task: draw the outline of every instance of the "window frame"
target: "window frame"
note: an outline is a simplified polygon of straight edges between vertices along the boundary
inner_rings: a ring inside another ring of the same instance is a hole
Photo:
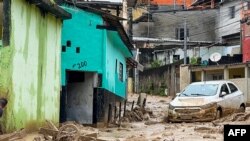
[[[174,37],[178,40],[184,40],[184,28],[182,27],[178,27],[180,28],[176,28],[175,31],[175,36],[177,37]],[[189,37],[189,30],[188,27],[186,33],[187,31],[187,40]]]
[[[236,14],[235,7],[236,6],[233,6],[229,7],[229,13],[230,19],[234,19]]]
[[[124,76],[123,71],[123,66],[124,66],[122,62],[119,62],[119,69],[118,78],[121,82],[125,81],[122,79],[124,78],[123,74]]]

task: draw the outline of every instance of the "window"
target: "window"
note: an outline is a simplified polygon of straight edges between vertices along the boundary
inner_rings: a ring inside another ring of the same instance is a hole
[[[231,91],[231,93],[233,93],[237,91],[238,91],[237,87],[231,83],[228,83],[229,87]]]
[[[184,28],[176,28],[176,33],[175,31],[176,35],[176,39],[179,40],[184,40]],[[189,36],[189,29],[187,29],[187,39]]]
[[[0,1],[0,34],[1,32],[0,37],[0,46],[2,46],[2,41],[3,37],[2,39],[3,27],[3,1]]]
[[[10,11],[11,13],[10,8],[10,0],[0,0],[0,47],[3,46],[8,46],[10,41]]]
[[[76,53],[80,53],[80,47],[76,47]]]
[[[229,7],[229,15],[231,19],[235,18],[235,6],[231,6],[233,7]]]
[[[198,84],[192,85],[192,84],[188,86],[187,86],[183,92],[182,92],[180,96],[188,97],[189,95],[190,97],[194,96],[198,97],[199,96],[211,96],[216,95],[218,88],[218,84]]]
[[[123,64],[121,62],[119,65],[119,80],[123,82]]]
[[[226,84],[223,84],[221,88],[221,92],[226,92],[226,94],[229,94],[229,92],[228,88]]]

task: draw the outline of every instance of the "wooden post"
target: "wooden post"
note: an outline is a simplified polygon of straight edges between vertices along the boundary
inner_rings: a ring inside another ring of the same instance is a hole
[[[126,113],[126,106],[127,100],[125,100],[124,103],[124,110],[123,117],[125,117]]]
[[[146,103],[146,98],[144,98],[143,101],[142,107],[144,110]]]
[[[117,113],[117,108],[118,107],[114,106],[114,120],[116,120],[116,119],[117,115],[116,117]]]
[[[112,122],[111,121],[112,111],[112,106],[113,105],[109,104],[108,111],[108,123]]]
[[[134,104],[134,100],[132,103],[131,111],[133,111]]]
[[[119,108],[119,122],[121,119],[121,103],[120,101]]]

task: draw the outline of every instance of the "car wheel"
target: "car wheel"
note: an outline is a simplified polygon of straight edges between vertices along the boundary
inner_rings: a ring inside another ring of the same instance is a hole
[[[216,120],[221,118],[222,116],[222,112],[219,108],[216,113],[216,119],[215,117]]]
[[[243,105],[241,105],[239,109],[239,112],[243,112],[244,114],[245,110],[245,106]]]

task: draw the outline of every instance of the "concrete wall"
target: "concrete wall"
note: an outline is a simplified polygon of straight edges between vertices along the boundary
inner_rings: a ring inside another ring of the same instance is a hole
[[[0,123],[4,131],[13,131],[22,128],[35,128],[45,122],[45,119],[49,120],[55,123],[59,122],[60,71],[60,53],[62,20],[56,18],[52,15],[47,13],[45,14],[40,11],[41,10],[34,5],[29,4],[24,0],[11,0],[11,22],[10,45],[5,47],[0,47],[0,96],[7,98],[9,102],[3,118]]]
[[[73,83],[69,83],[67,87],[68,90],[67,95],[67,121],[76,121],[82,124],[92,124],[93,122],[93,100],[94,80],[94,73],[89,73],[85,72],[84,75],[84,82]]]
[[[171,13],[172,12],[160,13],[153,13],[152,17],[154,22],[149,24],[149,37],[156,38],[174,38],[175,40],[176,35],[175,37],[176,28],[183,28],[184,22],[183,16],[187,18],[187,26],[189,30],[189,36],[190,34],[189,40],[192,41],[214,41],[215,37],[215,32],[214,30],[216,17],[214,16],[217,14],[217,10],[207,10],[205,11],[190,11]],[[133,33],[135,37],[147,37],[148,26],[148,22],[140,22],[142,23],[137,23],[133,24]]]
[[[180,77],[179,70],[179,64],[171,64],[163,66],[162,66],[158,68],[153,68],[144,70],[144,71],[139,73],[139,91],[142,92],[149,93],[147,94],[165,95],[165,90],[166,88],[167,95],[171,95],[172,96],[176,94],[176,92],[178,92],[180,91],[180,87],[181,82],[180,78],[183,79]]]
[[[191,80],[191,76],[189,68],[189,66],[182,65],[181,67],[180,65],[180,91],[179,92],[183,90],[186,86],[190,84]]]
[[[226,2],[222,5],[220,5],[220,9],[219,9],[216,17],[216,21],[215,28],[218,30],[215,30],[216,34],[216,41],[220,41],[223,39],[220,37],[240,32],[240,21],[239,23],[240,17],[240,12],[242,8],[241,1],[239,0],[232,0],[234,1]],[[235,18],[230,19],[230,12],[229,7],[232,7],[230,6],[235,6],[235,12],[236,10],[235,17]]]
[[[249,87],[250,89],[249,85],[250,87],[249,83],[250,85],[250,81],[249,77],[248,80],[244,78],[241,78],[237,79],[230,79],[230,81],[234,82],[244,94],[245,98],[246,98],[248,103],[250,102],[250,92],[248,91],[250,91]]]

